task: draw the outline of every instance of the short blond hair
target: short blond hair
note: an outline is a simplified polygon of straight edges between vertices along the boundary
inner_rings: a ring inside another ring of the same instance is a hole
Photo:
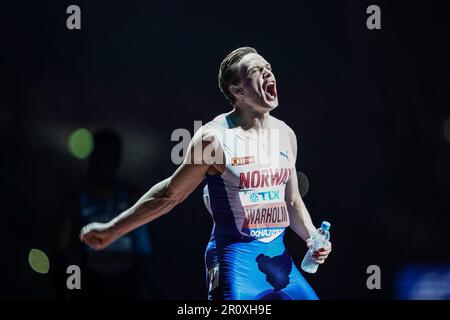
[[[234,50],[226,56],[223,60],[220,65],[218,76],[218,82],[220,90],[224,95],[227,100],[232,104],[234,103],[234,97],[231,93],[229,89],[230,85],[234,85],[238,84],[239,80],[238,73],[238,65],[240,61],[246,54],[253,53],[258,53],[255,48],[249,47],[241,47]]]

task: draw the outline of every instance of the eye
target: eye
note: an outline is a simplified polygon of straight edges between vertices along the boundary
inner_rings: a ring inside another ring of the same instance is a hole
[[[252,75],[256,74],[256,73],[261,71],[261,68],[259,67],[254,67],[249,70],[249,74]]]

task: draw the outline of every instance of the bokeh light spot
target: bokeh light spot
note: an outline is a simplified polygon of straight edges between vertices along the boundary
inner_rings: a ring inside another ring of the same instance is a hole
[[[304,172],[299,171],[297,173],[299,189],[300,193],[302,197],[306,196],[309,190],[309,186],[310,186],[308,177],[303,173]]]
[[[448,118],[447,118],[444,124],[444,134],[447,141],[450,142],[450,117]]]
[[[29,253],[28,259],[30,265],[33,270],[39,273],[45,274],[48,273],[50,265],[49,260],[46,254],[42,251],[38,249],[31,249]]]
[[[84,128],[79,128],[74,131],[69,135],[67,143],[68,149],[71,154],[75,157],[79,159],[84,159],[88,157],[92,153],[94,146],[93,138],[92,133],[88,130]]]

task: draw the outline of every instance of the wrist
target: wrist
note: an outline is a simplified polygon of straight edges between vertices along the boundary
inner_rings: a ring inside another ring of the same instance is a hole
[[[121,230],[120,226],[118,222],[114,220],[113,220],[108,223],[107,224],[107,229],[110,234],[115,238],[119,238],[121,235]]]
[[[307,227],[307,239],[304,241],[306,241],[312,238],[313,234],[315,233],[316,229],[314,226],[314,225],[311,224],[311,225]]]

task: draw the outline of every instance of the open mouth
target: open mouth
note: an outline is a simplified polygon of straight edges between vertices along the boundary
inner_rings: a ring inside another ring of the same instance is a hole
[[[264,91],[265,91],[265,94],[268,100],[271,101],[275,100],[277,96],[276,86],[274,81],[272,81],[267,84]]]

